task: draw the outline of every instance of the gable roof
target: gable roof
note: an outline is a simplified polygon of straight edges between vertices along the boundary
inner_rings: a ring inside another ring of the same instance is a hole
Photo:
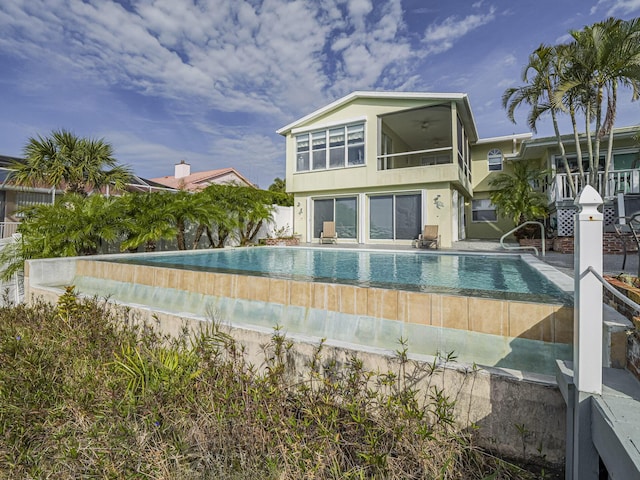
[[[459,93],[442,93],[408,92],[370,91],[355,91],[283,127],[277,130],[276,133],[285,136],[298,126],[315,119],[331,111],[336,110],[349,103],[361,98],[372,99],[378,99],[427,100],[455,101],[460,109],[468,116],[473,127],[472,136],[474,140],[478,138],[478,134],[473,115],[467,94]]]
[[[249,186],[255,187],[255,185],[233,168],[229,168],[219,169],[193,173],[187,176],[178,178],[174,176],[167,176],[150,179],[153,181],[170,188],[189,190],[197,190],[202,189],[212,183],[217,183],[216,180],[229,174],[235,175],[239,180]]]

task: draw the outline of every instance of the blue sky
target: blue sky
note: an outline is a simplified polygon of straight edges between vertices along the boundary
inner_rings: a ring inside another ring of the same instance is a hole
[[[629,19],[640,15],[640,0],[335,0],[296,1],[276,0],[5,0],[0,3],[0,154],[20,156],[29,137],[47,134],[62,127],[82,136],[107,139],[114,147],[117,159],[145,178],[173,174],[173,165],[183,159],[192,164],[192,172],[232,166],[265,189],[276,176],[284,177],[284,140],[275,130],[354,90],[379,90],[468,93],[481,138],[527,132],[524,109],[514,126],[501,108],[501,95],[507,87],[519,85],[519,76],[529,54],[541,43],[561,43],[570,31],[612,16]],[[639,103],[630,103],[630,92],[621,92],[617,126],[640,124]],[[552,134],[549,120],[539,124],[539,137]]]

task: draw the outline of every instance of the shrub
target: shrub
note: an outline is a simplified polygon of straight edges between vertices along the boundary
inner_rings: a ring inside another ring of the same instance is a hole
[[[431,479],[534,478],[532,474],[479,451],[453,423],[453,401],[434,385],[425,400],[412,386],[415,377],[434,373],[416,370],[401,345],[394,371],[379,373],[366,371],[355,353],[343,365],[324,357],[320,344],[304,372],[295,372],[292,361],[292,344],[277,328],[264,349],[264,365],[259,369],[247,362],[241,346],[215,323],[197,334],[171,338],[159,335],[151,326],[134,323],[126,310],[116,311],[103,301],[78,299],[70,287],[56,305],[41,303],[0,309],[0,478],[226,478],[249,479],[348,478]]]

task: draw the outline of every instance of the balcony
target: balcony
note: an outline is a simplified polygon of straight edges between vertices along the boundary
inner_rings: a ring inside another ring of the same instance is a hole
[[[607,180],[605,182],[604,172],[598,172],[597,183],[595,187],[603,198],[610,198],[619,193],[640,193],[640,169],[629,169],[609,172]],[[573,198],[569,184],[567,173],[558,173],[548,186],[547,190],[550,201],[554,202]],[[572,173],[571,176],[578,192],[585,186],[581,181],[579,173]]]
[[[377,156],[378,170],[385,170],[403,168],[427,166],[450,164],[453,163],[452,158],[452,146],[436,148],[382,155]]]

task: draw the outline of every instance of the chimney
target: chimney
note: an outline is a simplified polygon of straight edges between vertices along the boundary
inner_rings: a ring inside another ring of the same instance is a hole
[[[190,164],[187,163],[183,160],[181,160],[180,163],[176,164],[175,167],[175,173],[174,175],[176,179],[182,178],[190,175]]]

